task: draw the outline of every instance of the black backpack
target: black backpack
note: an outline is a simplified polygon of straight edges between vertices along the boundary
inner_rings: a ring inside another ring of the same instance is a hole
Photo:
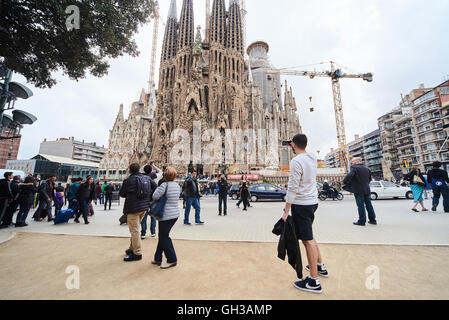
[[[142,200],[148,198],[150,198],[152,193],[152,189],[150,179],[148,176],[141,175],[137,175],[137,198]]]

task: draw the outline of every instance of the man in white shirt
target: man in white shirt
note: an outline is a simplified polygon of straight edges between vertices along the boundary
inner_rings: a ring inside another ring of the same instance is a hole
[[[293,139],[290,145],[297,156],[291,161],[290,168],[290,173],[286,203],[284,211],[283,220],[286,221],[291,210],[294,223],[298,239],[302,241],[306,249],[309,265],[305,267],[310,273],[311,276],[294,284],[297,289],[309,292],[318,293],[322,293],[322,288],[318,276],[328,278],[328,273],[322,261],[321,255],[316,241],[313,236],[312,225],[315,217],[314,215],[318,207],[318,192],[316,182],[317,169],[318,165],[316,156],[306,151],[308,140],[304,134],[298,134]]]

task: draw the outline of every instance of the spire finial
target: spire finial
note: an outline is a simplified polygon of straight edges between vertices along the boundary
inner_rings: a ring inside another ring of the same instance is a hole
[[[170,8],[169,11],[168,15],[168,19],[173,18],[173,19],[177,19],[177,9],[176,0],[171,0]]]

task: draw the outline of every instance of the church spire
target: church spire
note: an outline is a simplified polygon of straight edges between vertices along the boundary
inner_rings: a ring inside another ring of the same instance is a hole
[[[169,11],[168,15],[168,19],[172,18],[173,19],[177,19],[177,9],[176,0],[171,0],[170,8]]]
[[[210,43],[218,43],[226,47],[226,11],[225,0],[214,0],[213,3],[211,22],[210,31]]]
[[[183,0],[183,3],[181,15],[179,29],[178,50],[185,48],[192,48],[194,41],[194,17],[193,4],[193,0]]]
[[[242,19],[240,6],[238,0],[231,0],[229,10],[229,16],[227,37],[227,45],[228,47],[237,51],[244,55],[243,40],[242,23]]]
[[[171,0],[170,8],[168,16],[167,21],[164,38],[162,50],[162,61],[168,60],[172,58],[176,55],[177,35],[177,13],[176,0]]]

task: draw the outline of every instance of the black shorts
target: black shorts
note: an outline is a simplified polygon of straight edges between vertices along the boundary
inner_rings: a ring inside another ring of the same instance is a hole
[[[318,207],[318,204],[314,205],[292,205],[292,216],[295,226],[295,228],[298,240],[310,241],[314,239],[313,234],[312,227],[315,217],[314,213],[315,213]]]

